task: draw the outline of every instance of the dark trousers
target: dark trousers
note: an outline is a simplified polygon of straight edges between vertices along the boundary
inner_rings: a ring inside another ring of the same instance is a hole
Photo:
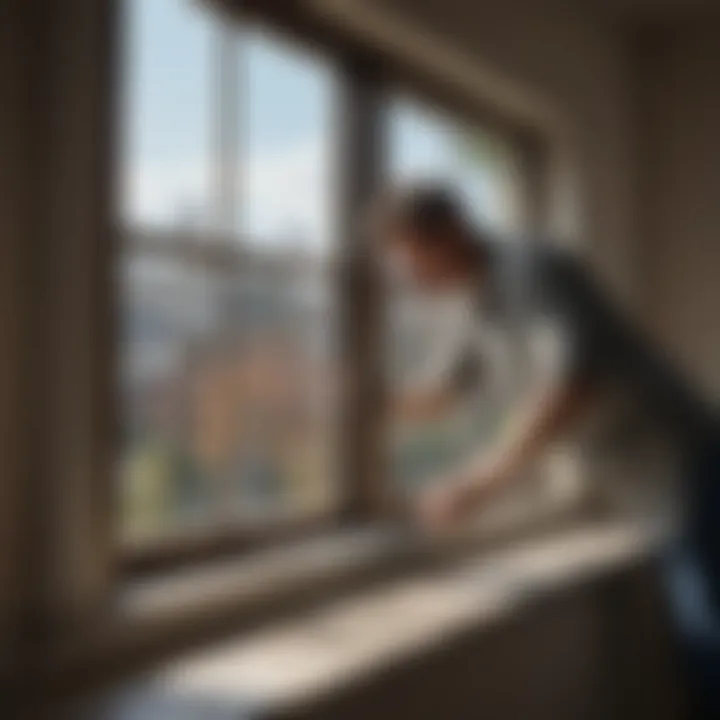
[[[669,550],[665,559],[667,587],[676,638],[685,678],[693,720],[720,719],[720,432],[711,439],[702,442],[689,457],[686,474],[689,510],[683,537]]]

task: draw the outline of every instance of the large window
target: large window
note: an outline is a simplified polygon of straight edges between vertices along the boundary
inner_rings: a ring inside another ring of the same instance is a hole
[[[329,62],[266,33],[223,25],[201,5],[183,0],[131,0],[125,123],[126,162],[122,208],[122,357],[121,366],[122,440],[120,458],[123,540],[137,545],[188,533],[261,526],[324,514],[334,503],[333,377],[334,341],[332,293],[327,271],[334,239],[331,173],[334,76]]]
[[[431,356],[465,321],[461,299],[427,302],[392,288],[381,314],[354,312],[378,284],[362,282],[363,253],[345,253],[356,234],[348,225],[368,183],[352,179],[381,176],[384,168],[394,176],[443,178],[464,193],[478,220],[501,234],[519,227],[520,188],[514,147],[504,138],[395,93],[387,78],[367,78],[368,67],[341,52],[325,54],[247,23],[231,23],[202,4],[184,0],[129,0],[124,103],[120,287],[121,324],[119,382],[122,428],[119,458],[122,542],[142,552],[171,540],[254,532],[334,514],[347,494],[341,483],[374,481],[347,470],[349,451],[373,454],[379,435],[361,430],[381,421],[385,409],[358,396],[375,359],[389,360],[391,395],[419,370],[417,360]],[[386,465],[373,471],[403,489],[419,487],[492,432],[498,413],[467,398],[434,423],[394,422],[385,449],[375,448]],[[339,323],[381,323],[392,332],[349,333]],[[361,336],[374,346],[337,347]],[[338,275],[349,259],[361,272]],[[347,430],[364,434],[362,442],[347,442]],[[362,123],[380,124],[381,133],[367,132]],[[337,104],[355,102],[351,118]],[[356,141],[363,152],[346,151]]]

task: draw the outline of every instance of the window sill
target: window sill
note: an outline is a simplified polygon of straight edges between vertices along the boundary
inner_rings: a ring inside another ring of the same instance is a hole
[[[611,524],[580,518],[577,509],[553,508],[518,527],[505,526],[503,533],[488,525],[466,536],[437,543],[397,528],[374,528],[325,534],[293,546],[263,551],[253,556],[126,587],[114,617],[95,635],[79,638],[58,657],[52,687],[62,688],[62,692],[82,693],[214,640],[261,631],[263,627],[275,627],[312,609],[352,598],[388,585],[389,581],[407,580],[454,566],[481,551],[485,559],[492,550],[493,563],[522,544],[529,548],[541,547],[555,539],[570,546],[578,542],[581,550],[568,555],[576,569],[595,570],[597,565],[619,564],[647,551],[653,534],[635,523]],[[541,579],[534,571],[532,563],[525,562],[528,580],[537,585]],[[596,533],[608,538],[601,553],[596,548]],[[552,579],[552,569],[548,565],[541,573],[547,582]],[[513,576],[516,584],[524,577],[518,569]]]
[[[262,716],[281,716],[326,700],[335,692],[424,654],[431,653],[467,633],[497,626],[529,609],[541,597],[581,586],[638,564],[651,555],[659,538],[655,532],[634,522],[615,522],[564,530],[538,541],[526,541],[478,558],[468,558],[451,568],[442,568],[394,583],[384,583],[371,590],[257,632],[163,668],[150,680],[130,689],[130,712],[149,711],[175,703],[176,710],[201,697],[209,706],[216,702],[243,717],[250,707]]]

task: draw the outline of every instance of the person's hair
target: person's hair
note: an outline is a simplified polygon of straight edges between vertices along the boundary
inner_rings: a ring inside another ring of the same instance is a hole
[[[370,218],[372,235],[384,237],[398,233],[411,233],[419,238],[430,242],[450,234],[465,234],[471,229],[464,204],[456,192],[446,185],[417,184],[409,186],[390,188],[377,197],[371,207]]]

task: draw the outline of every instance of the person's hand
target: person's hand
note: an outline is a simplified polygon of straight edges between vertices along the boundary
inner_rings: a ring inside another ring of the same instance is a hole
[[[459,525],[473,517],[482,505],[490,491],[496,484],[496,480],[483,472],[472,475],[454,475],[439,481],[422,493],[415,509],[416,516],[422,526],[433,531],[446,531]]]

